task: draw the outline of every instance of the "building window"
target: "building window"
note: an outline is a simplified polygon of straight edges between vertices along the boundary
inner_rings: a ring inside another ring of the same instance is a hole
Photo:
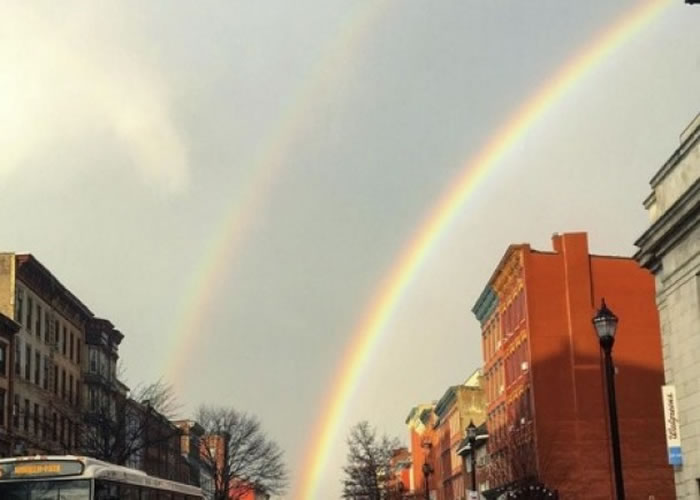
[[[66,397],[66,373],[64,369],[62,369],[61,372],[61,396],[64,400]]]
[[[56,412],[53,412],[52,419],[52,441],[57,441],[57,416]]]
[[[39,406],[36,402],[34,405],[33,426],[33,428],[34,434],[38,436],[39,432]]]
[[[93,386],[89,386],[88,391],[89,406],[91,411],[96,411],[97,409],[97,404],[95,390]]]
[[[16,291],[15,314],[15,319],[21,324],[24,319],[24,310],[23,306],[24,302],[24,291],[18,287]]]
[[[97,350],[93,347],[89,347],[89,371],[92,373],[97,373],[98,369]]]
[[[76,363],[79,364],[81,363],[81,343],[80,339],[76,339]]]
[[[43,374],[43,381],[42,385],[43,389],[48,390],[49,384],[49,360],[48,356],[44,355]]]
[[[44,333],[43,338],[44,342],[48,344],[49,343],[49,339],[51,324],[49,311],[47,310],[44,314]]]
[[[61,347],[61,351],[64,357],[66,354],[67,334],[67,330],[65,325],[63,325],[62,332]]]
[[[37,303],[37,311],[35,327],[35,333],[38,338],[41,338],[42,312],[41,304]]]
[[[59,377],[58,366],[54,364],[54,394],[57,395],[59,394],[58,386],[59,382]]]
[[[24,377],[27,381],[31,381],[31,371],[32,351],[31,346],[27,345],[25,349],[26,358],[25,359],[25,370]]]
[[[28,432],[29,428],[29,419],[30,407],[30,403],[28,399],[24,399],[24,407],[23,424],[23,428],[25,432]]]
[[[26,318],[25,325],[28,331],[31,331],[32,327],[33,302],[32,298],[28,296],[27,305]]]
[[[0,376],[7,377],[7,349],[8,345],[5,343],[0,343]]]
[[[38,350],[35,352],[35,356],[34,379],[34,383],[38,386],[40,386],[41,382],[40,378],[41,374],[41,355]]]
[[[0,427],[5,427],[5,409],[6,393],[5,389],[0,388]]]
[[[72,331],[70,334],[69,353],[69,358],[72,362],[74,359],[74,335]]]
[[[65,430],[66,432],[65,426],[66,420],[64,416],[60,416],[60,442],[64,445],[66,441],[65,438]]]
[[[80,406],[81,402],[81,386],[80,381],[76,378],[75,384],[76,388],[75,390],[76,394],[75,399],[76,397],[76,406]]]
[[[19,420],[20,402],[19,395],[15,394],[13,400],[14,398],[13,405],[13,426],[16,430],[19,426]]]
[[[69,402],[73,403],[73,374],[69,375]]]
[[[18,378],[21,373],[21,339],[17,338],[15,344],[15,357],[14,362],[15,370],[15,374]]]

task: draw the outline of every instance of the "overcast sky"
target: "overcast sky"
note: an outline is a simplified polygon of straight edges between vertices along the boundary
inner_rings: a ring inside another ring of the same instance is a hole
[[[225,213],[246,215],[235,250],[217,265],[218,279],[192,332],[176,386],[188,412],[201,403],[224,403],[259,415],[270,435],[284,447],[295,486],[323,395],[354,328],[398,254],[467,159],[514,110],[580,48],[640,2],[355,0],[152,2],[1,2],[0,7],[0,230],[3,251],[30,251],[100,316],[109,318],[126,335],[121,351],[130,383],[157,379],[171,363],[187,305],[214,241],[222,239]],[[589,74],[538,122],[483,183],[417,274],[367,364],[341,430],[362,418],[406,440],[405,417],[413,404],[439,398],[448,386],[464,380],[481,362],[479,327],[469,311],[508,244],[522,241],[547,250],[552,232],[587,230],[593,252],[629,255],[648,221],[641,203],[649,191],[648,180],[677,146],[680,132],[700,110],[700,9],[675,0],[664,13]],[[345,443],[340,435],[319,488],[319,500],[338,498]]]

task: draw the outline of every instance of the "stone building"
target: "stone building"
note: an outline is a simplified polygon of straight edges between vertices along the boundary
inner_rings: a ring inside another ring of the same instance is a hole
[[[14,439],[12,454],[55,453],[77,452],[81,417],[81,371],[86,324],[93,315],[89,309],[31,254],[2,253],[0,257],[0,311],[22,326],[15,339],[12,370],[13,390],[11,405],[12,413],[8,428]]]
[[[680,433],[683,465],[675,468],[676,493],[679,499],[700,499],[700,113],[681,134],[679,146],[650,181],[652,192],[643,203],[652,223],[636,243],[639,248],[636,259],[654,274],[656,282],[656,298],[661,324],[665,381],[675,389],[680,420]]]
[[[16,333],[20,330],[21,326],[0,312],[0,456],[9,456],[12,448],[12,436],[10,435],[8,425],[11,418],[11,407],[8,403],[13,400],[13,379],[12,375],[14,340]]]

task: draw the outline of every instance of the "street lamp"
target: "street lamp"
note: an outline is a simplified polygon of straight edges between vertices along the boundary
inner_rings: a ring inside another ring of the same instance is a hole
[[[607,385],[608,405],[614,474],[617,500],[624,500],[625,496],[621,457],[616,401],[613,358],[612,360],[612,352],[618,320],[617,316],[607,307],[604,299],[602,299],[601,306],[592,320],[602,349],[604,353],[605,376]]]
[[[422,471],[424,476],[425,494],[425,500],[429,500],[430,498],[428,481],[429,477],[434,471],[431,465],[425,461],[422,467]]]
[[[467,436],[470,448],[471,476],[471,486],[472,491],[477,492],[476,483],[476,457],[475,459],[476,450],[475,446],[477,434],[477,428],[474,424],[472,419],[467,428]]]

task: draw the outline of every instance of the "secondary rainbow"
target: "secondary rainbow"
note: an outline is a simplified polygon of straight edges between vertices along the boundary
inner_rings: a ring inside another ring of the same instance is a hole
[[[523,140],[529,128],[550,108],[554,105],[583,77],[627,40],[652,21],[669,4],[671,0],[655,0],[641,3],[596,37],[562,66],[493,134],[484,147],[466,162],[459,176],[431,211],[403,251],[379,288],[364,317],[355,330],[337,371],[325,402],[321,407],[318,420],[311,429],[313,436],[301,469],[303,476],[293,498],[300,500],[316,499],[317,488],[347,406],[352,396],[366,359],[378,341],[384,328],[407,287],[429,253],[460,212],[464,204],[480,183],[519,141]]]
[[[373,0],[357,6],[342,24],[341,28],[326,46],[319,58],[301,84],[268,137],[258,149],[259,153],[250,161],[249,175],[239,192],[231,192],[232,202],[194,271],[189,285],[178,309],[181,313],[175,322],[175,334],[168,353],[163,358],[165,364],[160,372],[166,374],[166,380],[177,385],[182,381],[183,367],[190,350],[197,339],[209,307],[221,286],[221,280],[225,279],[251,226],[262,209],[275,182],[282,175],[282,171],[296,143],[306,132],[313,114],[311,108],[317,96],[325,90],[337,88],[337,84],[353,67],[353,61],[371,29],[390,7],[392,0]]]

